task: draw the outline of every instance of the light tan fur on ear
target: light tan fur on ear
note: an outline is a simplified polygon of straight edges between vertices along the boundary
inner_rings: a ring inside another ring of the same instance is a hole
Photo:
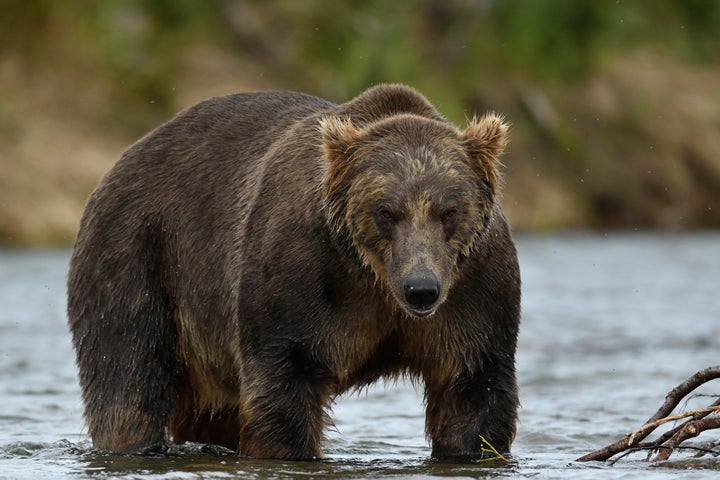
[[[489,113],[479,118],[475,117],[468,121],[468,125],[461,137],[471,158],[492,187],[494,194],[499,184],[499,174],[498,170],[499,158],[507,145],[508,137],[508,125],[504,123],[502,117],[493,113]]]
[[[334,116],[328,116],[319,119],[318,130],[321,134],[322,142],[322,149],[324,158],[327,163],[327,169],[323,179],[328,193],[336,191],[342,185],[351,164],[350,159],[352,147],[361,136],[361,132],[353,124],[349,118],[342,118]]]
[[[347,154],[352,144],[356,142],[360,136],[360,132],[353,124],[349,118],[343,118],[332,116],[329,116],[319,119],[318,129],[322,138],[322,146],[325,157],[331,164],[344,158]]]

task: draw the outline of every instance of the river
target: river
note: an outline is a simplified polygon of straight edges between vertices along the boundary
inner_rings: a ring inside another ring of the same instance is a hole
[[[676,454],[666,464],[651,465],[639,453],[611,465],[597,462],[577,463],[573,459],[613,441],[641,425],[659,407],[668,391],[696,371],[720,362],[720,232],[679,234],[637,233],[521,235],[517,239],[523,280],[523,316],[517,362],[522,406],[512,464],[503,467],[439,463],[429,460],[430,450],[423,433],[422,397],[407,383],[379,385],[365,392],[338,399],[332,411],[337,429],[329,433],[326,447],[327,459],[320,462],[259,461],[235,458],[229,451],[198,444],[173,447],[142,456],[113,455],[92,449],[84,428],[74,358],[65,320],[65,281],[69,250],[0,250],[0,478],[36,479],[53,478],[191,479],[226,478],[483,478],[630,478],[704,478],[718,473],[718,462],[708,459],[692,469],[681,469],[688,454]],[[700,396],[689,404],[707,405],[713,400]],[[719,435],[707,432],[694,441],[717,439]],[[720,390],[712,383],[701,392],[712,395]]]

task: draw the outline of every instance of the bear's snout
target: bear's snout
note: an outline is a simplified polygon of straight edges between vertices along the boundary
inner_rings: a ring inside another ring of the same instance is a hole
[[[405,281],[403,287],[405,299],[413,314],[422,317],[434,313],[435,309],[434,305],[440,295],[440,284],[436,276],[432,273],[428,271],[410,274]]]

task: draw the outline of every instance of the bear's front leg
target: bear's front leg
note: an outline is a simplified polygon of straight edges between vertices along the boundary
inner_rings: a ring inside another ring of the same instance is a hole
[[[426,431],[432,443],[432,457],[440,459],[476,460],[482,458],[482,450],[488,443],[498,452],[504,455],[509,453],[516,429],[518,398],[514,367],[510,366],[486,365],[484,371],[468,372],[450,379],[442,380],[426,377]]]
[[[305,356],[296,352],[288,358],[266,362],[254,360],[244,366],[241,381],[241,419],[239,454],[248,457],[296,460],[310,460],[323,458],[322,445],[324,427],[330,422],[326,410],[330,397],[328,381],[306,362]]]

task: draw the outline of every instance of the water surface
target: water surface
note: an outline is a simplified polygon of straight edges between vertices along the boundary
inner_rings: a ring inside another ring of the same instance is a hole
[[[574,459],[636,428],[660,406],[667,391],[699,369],[720,363],[720,233],[674,235],[642,234],[521,236],[517,238],[523,279],[523,318],[518,356],[518,370],[522,407],[512,466],[498,467],[437,463],[429,460],[430,449],[423,435],[422,397],[409,385],[380,385],[360,394],[340,399],[332,409],[337,431],[330,432],[326,448],[328,459],[319,463],[241,460],[222,448],[198,444],[161,448],[142,456],[113,455],[92,450],[84,428],[74,358],[65,322],[65,279],[69,251],[0,250],[0,478],[42,479],[47,478],[298,478],[389,478],[702,478],[713,473],[699,468],[719,468],[708,459],[690,469],[679,460],[659,467],[647,464],[642,455],[634,455],[611,466],[595,462],[577,464]],[[704,406],[713,400],[702,396],[692,401]],[[720,392],[718,385],[710,385],[704,393]],[[710,433],[696,442],[719,437]]]

